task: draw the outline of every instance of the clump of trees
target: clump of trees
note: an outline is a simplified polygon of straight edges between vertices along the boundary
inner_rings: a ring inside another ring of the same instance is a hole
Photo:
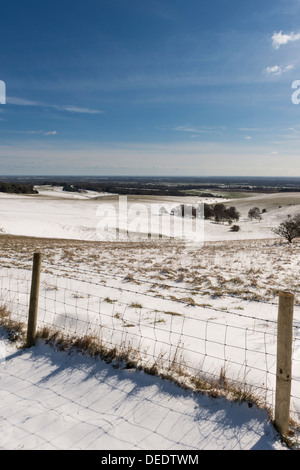
[[[204,219],[212,219],[220,223],[227,222],[231,225],[233,221],[238,221],[240,216],[239,212],[232,206],[228,208],[222,203],[218,203],[213,205],[210,205],[204,202]],[[182,217],[188,213],[193,218],[198,216],[197,209],[195,206],[190,207],[188,212],[185,211],[185,205],[181,203],[181,205],[172,210],[171,212],[173,215],[182,216]]]
[[[207,219],[214,219],[215,221],[220,223],[227,222],[231,225],[232,221],[238,221],[240,217],[240,214],[234,206],[232,206],[228,208],[222,203],[218,203],[214,205],[204,204],[204,218]]]
[[[234,206],[226,207],[224,203],[219,203],[212,205],[204,203],[204,219],[210,219],[214,220],[218,223],[222,223],[227,222],[230,226],[234,222],[238,221],[240,217],[240,214]],[[183,217],[187,215],[187,212],[192,218],[198,217],[197,208],[193,206],[189,208],[188,212],[185,211],[185,206],[186,205],[182,204],[171,211],[172,214],[174,215]]]
[[[296,214],[296,215],[292,217],[289,215],[279,226],[274,229],[273,230],[274,233],[284,238],[290,243],[296,238],[300,237],[300,214]]]
[[[254,207],[250,209],[249,208],[248,214],[248,218],[251,220],[255,219],[261,221],[262,219],[261,212],[259,208],[258,207]]]

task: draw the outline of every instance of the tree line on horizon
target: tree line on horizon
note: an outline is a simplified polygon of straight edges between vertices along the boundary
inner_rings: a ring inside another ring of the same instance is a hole
[[[38,194],[38,191],[34,189],[34,186],[30,184],[24,184],[12,183],[0,182],[0,192],[8,193],[13,194]]]

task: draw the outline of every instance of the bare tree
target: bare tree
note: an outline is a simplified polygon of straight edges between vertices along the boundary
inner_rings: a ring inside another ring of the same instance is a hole
[[[273,229],[273,232],[278,235],[287,239],[289,243],[292,243],[293,239],[300,237],[300,214],[298,214],[293,217],[289,216],[277,227],[278,228]]]
[[[256,219],[260,220],[262,219],[260,209],[257,207],[255,207],[251,209],[248,212],[248,217],[251,219],[249,220]]]

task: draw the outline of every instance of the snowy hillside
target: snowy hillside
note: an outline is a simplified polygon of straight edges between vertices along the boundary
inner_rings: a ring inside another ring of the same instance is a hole
[[[0,193],[0,228],[2,233],[40,237],[73,239],[97,241],[103,239],[103,231],[98,229],[104,214],[110,228],[119,228],[119,218],[120,202],[118,196],[88,192],[89,193],[70,193],[62,191],[61,188],[50,189],[47,187],[41,190],[38,195],[30,196],[11,195]],[[212,221],[205,221],[204,228],[204,241],[210,241],[240,239],[270,238],[275,237],[271,229],[278,225],[286,216],[300,210],[300,193],[278,194],[257,196],[229,201],[221,199],[227,206],[234,205],[241,214],[239,224],[242,231],[235,233],[231,232],[228,224],[217,224]],[[147,233],[150,221],[150,230],[159,232],[158,224],[164,221],[168,222],[169,218],[167,214],[159,215],[159,210],[162,205],[166,208],[166,212],[182,203],[187,204],[211,203],[219,201],[215,198],[180,197],[150,197],[130,196],[127,202],[127,208],[137,211],[143,209],[140,215],[137,213],[138,222],[142,224],[139,233]],[[261,210],[266,209],[262,222],[250,221],[247,216],[250,207],[259,206]],[[115,230],[111,230],[112,236],[107,232],[106,240],[115,238]],[[131,223],[133,232],[137,224]]]
[[[179,354],[186,370],[198,371],[200,363],[203,372],[219,376],[223,368],[229,377],[248,383],[272,402],[274,395],[277,302],[279,290],[291,290],[296,294],[293,397],[292,406],[296,417],[300,413],[299,372],[300,351],[299,268],[300,244],[296,241],[290,246],[271,232],[286,216],[300,211],[300,194],[262,195],[222,202],[239,210],[241,232],[233,233],[227,225],[204,220],[204,239],[197,249],[190,249],[181,238],[151,239],[145,230],[135,232],[132,223],[129,239],[115,240],[111,234],[120,233],[118,196],[69,193],[47,188],[34,196],[0,195],[1,261],[0,275],[1,299],[14,315],[27,316],[32,256],[35,251],[42,252],[42,273],[40,291],[39,326],[50,325],[64,329],[70,334],[100,331],[103,339],[114,346],[130,345],[155,361],[162,357],[170,363],[174,354]],[[41,343],[34,350],[18,352],[3,339],[0,379],[3,384],[1,412],[7,425],[2,448],[122,448],[142,449],[271,448],[284,449],[265,412],[248,406],[182,391],[171,384],[138,372],[113,369],[103,363],[55,352]],[[159,211],[162,205],[167,210],[182,203],[199,204],[199,198],[154,198],[130,197],[127,207],[141,210],[139,230],[150,213],[157,234],[161,227],[158,222],[170,219],[168,213]],[[104,207],[110,209],[108,220],[110,228],[104,241],[99,236],[99,227]],[[261,221],[248,220],[248,209],[255,206],[266,210]],[[61,420],[62,435],[60,440],[54,430],[56,419]],[[48,437],[41,438],[39,429],[45,429]],[[12,408],[17,401],[18,408],[10,419]],[[30,395],[33,408],[26,406]],[[54,395],[60,399],[53,405]]]

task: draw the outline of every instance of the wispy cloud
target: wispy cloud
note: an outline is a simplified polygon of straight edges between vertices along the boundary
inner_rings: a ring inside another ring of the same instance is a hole
[[[52,135],[56,135],[57,133],[57,131],[55,130],[50,131],[40,130],[30,130],[25,132],[27,134],[36,134],[48,136]]]
[[[56,135],[57,133],[57,131],[53,130],[54,131],[49,131],[44,133],[44,135],[48,136],[51,135]]]
[[[10,104],[20,106],[46,107],[68,112],[73,113],[96,114],[100,114],[105,111],[93,109],[85,107],[81,107],[73,105],[61,105],[51,104],[43,102],[14,97],[7,97],[7,103]]]
[[[20,106],[42,106],[46,104],[40,102],[26,99],[16,97],[12,97],[8,96],[7,99],[7,104],[10,104]]]
[[[293,64],[289,64],[291,65],[283,66],[275,65],[271,67],[267,67],[265,68],[265,72],[269,75],[282,75],[282,74],[294,69],[295,65]]]
[[[169,128],[165,127],[161,127],[160,130],[170,131],[185,132],[195,134],[209,134],[216,131],[221,131],[225,129],[224,127],[213,127],[207,126],[195,127],[187,125],[180,125],[182,126],[177,126]]]
[[[280,33],[274,33],[272,37],[272,42],[275,49],[279,49],[280,46],[288,44],[290,42],[294,42],[300,40],[300,33],[296,33],[292,32],[288,34],[282,34],[282,31],[278,32]]]
[[[203,133],[210,133],[212,129],[208,128],[199,128],[187,126],[177,126],[174,128],[172,128],[172,130],[181,132],[196,133],[202,134]]]
[[[52,107],[59,110],[66,111],[71,113],[75,113],[94,114],[100,114],[104,112],[104,111],[87,108],[80,107],[71,105],[61,105],[63,106],[57,105],[52,105]]]

